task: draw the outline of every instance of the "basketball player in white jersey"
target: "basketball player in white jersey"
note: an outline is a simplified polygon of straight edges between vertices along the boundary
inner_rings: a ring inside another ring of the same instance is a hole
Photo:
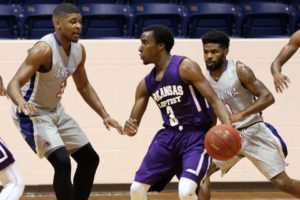
[[[24,183],[22,178],[16,168],[14,162],[15,162],[14,158],[12,154],[7,147],[2,139],[0,137],[0,181],[3,187],[2,191],[0,193],[0,200],[19,200],[23,193],[24,189]],[[6,90],[3,84],[2,78],[0,75],[0,96],[6,96]]]
[[[14,104],[12,110],[15,123],[31,148],[36,153],[41,157],[46,157],[55,170],[53,184],[55,193],[58,200],[85,200],[89,198],[99,160],[99,156],[95,151],[84,133],[77,123],[65,112],[61,103],[61,99],[67,82],[67,78],[72,77],[80,94],[86,102],[94,111],[98,113],[107,129],[110,127],[116,128],[120,133],[122,129],[118,122],[111,118],[105,109],[93,88],[88,80],[85,68],[85,62],[86,56],[84,47],[78,42],[82,26],[82,17],[79,10],[74,5],[67,3],[62,3],[55,8],[53,14],[53,23],[56,31],[45,36],[32,47],[28,53],[27,57],[11,81],[8,86],[8,93]],[[77,163],[77,168],[73,180],[73,185],[71,179],[71,164],[69,154]]]
[[[238,60],[228,59],[226,57],[228,53],[230,39],[225,33],[218,31],[210,31],[202,36],[202,40],[205,60],[208,71],[207,78],[219,97],[227,107],[231,117],[231,121],[239,131],[242,137],[242,149],[235,157],[226,161],[222,161],[214,160],[214,162],[223,174],[229,171],[238,161],[244,157],[248,158],[265,177],[277,188],[282,191],[289,193],[295,197],[300,198],[300,182],[291,178],[286,174],[285,169],[286,165],[285,160],[287,153],[287,149],[285,144],[273,126],[264,122],[261,113],[265,109],[269,106],[274,103],[274,99],[271,93],[260,80],[256,78],[252,70],[247,66]],[[210,174],[208,173],[207,178],[204,182],[204,186],[202,192],[199,196],[204,195],[204,199],[209,199],[208,187]],[[210,173],[214,171],[212,166]]]
[[[271,72],[273,76],[274,82],[274,84],[276,91],[282,93],[284,89],[287,89],[290,82],[289,78],[285,75],[281,73],[283,65],[295,54],[298,49],[300,45],[300,30],[298,30],[291,36],[287,44],[283,47],[278,55],[272,63],[271,66]]]

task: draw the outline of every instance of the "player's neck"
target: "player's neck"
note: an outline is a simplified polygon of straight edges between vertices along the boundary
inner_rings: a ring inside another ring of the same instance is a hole
[[[155,62],[156,71],[158,72],[165,71],[165,70],[167,67],[172,57],[170,54],[166,54],[162,56],[156,64]]]
[[[214,70],[211,70],[210,73],[211,77],[216,81],[218,81],[221,77],[223,74],[225,70],[226,72],[227,66],[227,61],[225,62],[221,65],[222,66]]]
[[[211,71],[210,74],[213,79],[213,80],[218,81],[222,75],[223,73],[223,71]]]
[[[59,34],[58,35],[55,31],[54,35],[58,43],[64,50],[67,56],[69,56],[71,44],[71,42],[64,40],[63,41],[63,37]]]

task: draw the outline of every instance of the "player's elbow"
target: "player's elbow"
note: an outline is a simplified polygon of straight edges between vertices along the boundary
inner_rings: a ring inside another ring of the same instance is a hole
[[[81,87],[78,87],[76,88],[79,93],[82,94],[86,91],[85,88]]]
[[[268,106],[269,106],[275,103],[275,99],[273,95],[272,96],[272,92],[271,94],[270,92],[266,94],[265,99],[266,101],[264,102],[267,102]]]
[[[88,92],[90,88],[90,85],[88,84],[83,84],[81,85],[77,85],[76,87],[78,92],[82,95]]]

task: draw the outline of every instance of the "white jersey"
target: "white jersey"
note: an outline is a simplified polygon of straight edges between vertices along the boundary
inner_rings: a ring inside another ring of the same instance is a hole
[[[227,67],[218,81],[214,80],[208,72],[208,79],[210,83],[216,92],[219,98],[223,101],[227,108],[230,113],[238,113],[240,112],[255,102],[255,96],[248,90],[242,85],[237,74],[236,69],[237,60],[228,60]],[[235,123],[237,129],[243,128],[255,123],[263,120],[260,113],[256,113],[249,116],[243,120]]]
[[[21,88],[22,94],[25,100],[30,102],[35,105],[38,110],[49,111],[53,111],[59,104],[66,85],[67,78],[73,74],[77,68],[82,59],[82,46],[78,43],[71,43],[70,55],[68,57],[62,47],[54,32],[43,37],[40,41],[47,42],[50,46],[52,50],[52,67],[50,71],[45,73],[40,72],[36,72],[34,76]]]

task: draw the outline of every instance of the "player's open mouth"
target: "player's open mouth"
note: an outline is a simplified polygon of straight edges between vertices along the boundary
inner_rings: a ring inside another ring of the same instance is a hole
[[[80,35],[80,33],[73,33],[74,36],[79,37]]]

